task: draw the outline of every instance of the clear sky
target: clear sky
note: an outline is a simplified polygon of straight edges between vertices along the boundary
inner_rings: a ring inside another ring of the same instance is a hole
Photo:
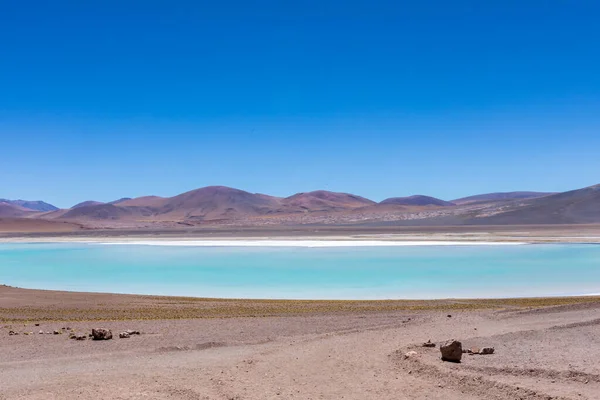
[[[0,0],[0,198],[42,199],[63,207],[88,199],[105,201],[151,194],[168,196],[207,185],[224,185],[281,196],[317,189],[351,192],[375,199],[423,193],[446,199],[484,192],[522,190],[559,191],[600,183],[600,2],[583,0],[363,1],[344,0],[262,1],[27,1]]]

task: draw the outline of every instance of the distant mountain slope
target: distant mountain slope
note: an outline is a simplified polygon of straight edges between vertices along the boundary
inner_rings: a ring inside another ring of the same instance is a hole
[[[336,211],[353,209],[377,204],[373,201],[356,195],[345,193],[332,192],[321,190],[304,193],[299,193],[282,200],[283,211],[287,210],[291,212],[306,211]]]
[[[42,213],[4,202],[0,204],[0,217],[19,218],[33,218],[79,222],[86,226],[94,226],[90,221],[117,221],[136,224],[159,223],[169,227],[173,224],[188,223],[192,226],[205,222],[221,223],[231,221],[244,224],[261,225],[325,224],[330,225],[353,223],[364,224],[386,224],[431,226],[484,224],[489,225],[548,224],[569,224],[600,223],[600,185],[557,194],[529,192],[497,193],[475,196],[463,199],[464,203],[456,205],[450,202],[423,195],[387,199],[379,203],[352,194],[331,192],[322,190],[298,194],[285,198],[274,197],[221,186],[205,187],[167,198],[151,196],[119,200],[111,203],[85,202],[67,210],[57,210]],[[97,225],[111,227],[110,222]]]
[[[378,204],[385,205],[391,205],[414,206],[442,206],[440,207],[455,206],[452,202],[445,201],[440,199],[428,196],[420,195],[415,195],[407,197],[401,197],[389,198],[382,201]]]
[[[210,220],[226,218],[255,216],[269,213],[278,208],[281,199],[261,194],[255,194],[237,189],[221,186],[211,186],[194,190],[160,201],[155,200],[160,206],[157,210],[157,214],[186,219],[206,219]]]
[[[251,193],[242,190],[221,186],[211,186],[194,190],[169,198],[163,198],[155,196],[149,196],[132,199],[125,199],[107,204],[89,201],[77,205],[64,213],[57,213],[56,218],[75,219],[134,219],[141,216],[148,217],[161,221],[205,220],[222,220],[254,217],[263,215],[305,212],[328,212],[350,210],[376,204],[372,201],[352,194],[318,191],[297,194],[284,199],[267,195]]]
[[[527,200],[510,210],[486,217],[474,219],[468,222],[491,224],[570,224],[593,223],[600,223],[600,184],[586,188]]]
[[[33,213],[33,211],[20,206],[16,205],[6,202],[0,202],[0,217],[20,217],[29,214]]]
[[[110,202],[107,204],[120,204],[126,201],[132,200],[133,199],[128,197],[124,197]]]
[[[122,206],[127,206],[146,207],[157,208],[162,206],[168,199],[166,198],[155,196],[143,196],[145,197],[140,197],[116,202],[112,204],[116,204]]]
[[[45,212],[58,210],[58,208],[52,205],[43,201],[38,201],[16,200],[0,199],[0,203],[6,203],[18,206],[29,210],[36,211]]]
[[[483,194],[465,197],[460,199],[452,200],[452,203],[459,204],[466,204],[478,202],[504,201],[511,200],[518,200],[543,197],[549,195],[556,194],[551,192],[537,192],[520,191],[516,192],[502,192]]]
[[[105,204],[105,203],[97,201],[89,200],[77,204],[71,207],[71,209],[74,209],[82,207],[86,207],[90,206],[101,205]]]
[[[118,220],[126,218],[147,217],[152,216],[153,214],[152,210],[135,207],[122,207],[110,204],[91,204],[93,205],[81,206],[69,210],[59,217],[63,219],[79,219],[84,220],[88,219],[97,220]]]

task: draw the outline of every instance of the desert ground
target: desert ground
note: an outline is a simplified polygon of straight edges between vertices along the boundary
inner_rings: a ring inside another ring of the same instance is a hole
[[[534,299],[407,301],[325,301],[225,300],[40,291],[0,286],[0,399],[63,399],[67,398],[156,399],[538,399],[600,399],[600,336],[600,297]],[[478,347],[495,347],[494,355],[463,355],[461,364],[441,361],[439,348],[421,347],[428,339],[437,344],[452,338],[461,341],[464,349]],[[69,333],[87,334],[99,327],[112,330],[114,338],[106,341],[69,339]],[[137,330],[142,334],[120,339],[117,334],[128,329]]]

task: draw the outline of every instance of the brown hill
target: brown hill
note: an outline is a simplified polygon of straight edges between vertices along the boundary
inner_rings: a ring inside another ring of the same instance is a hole
[[[476,201],[458,205],[427,196],[413,196],[405,198],[391,198],[378,203],[356,195],[323,191],[301,193],[285,198],[274,197],[221,186],[212,186],[191,191],[169,198],[150,196],[120,201],[116,203],[83,205],[67,210],[61,210],[40,214],[10,204],[0,203],[0,216],[38,218],[50,220],[87,221],[108,221],[173,223],[203,221],[235,221],[259,225],[263,223],[271,225],[280,224],[308,223],[341,224],[350,222],[416,225],[452,225],[475,224],[505,225],[512,224],[567,224],[600,223],[600,185],[583,189],[540,197],[530,192],[526,194],[497,194],[488,198],[504,200]]]
[[[488,217],[472,219],[469,223],[490,224],[567,224],[600,223],[600,185],[595,185],[587,188],[546,196],[515,203],[513,207],[505,212],[501,212]]]
[[[106,203],[90,200],[89,200],[77,204],[71,207],[71,209],[76,209],[76,208],[92,206],[105,204]]]
[[[153,210],[141,207],[125,207],[108,204],[100,204],[96,205],[81,206],[69,210],[59,217],[63,219],[74,220],[84,220],[88,219],[93,220],[111,220],[130,219],[153,216]]]
[[[34,213],[33,211],[24,207],[18,205],[5,202],[0,202],[0,217],[19,217]]]
[[[112,203],[121,206],[146,207],[153,208],[158,208],[163,206],[167,199],[162,197],[154,196],[145,196],[121,201],[114,203]]]
[[[438,206],[443,207],[454,206],[455,204],[451,202],[446,201],[436,198],[428,196],[420,195],[415,195],[407,197],[400,197],[390,198],[386,199],[378,204],[385,205],[391,205],[414,206]]]
[[[240,190],[222,186],[211,186],[184,193],[180,195],[163,200],[161,205],[157,210],[158,214],[175,219],[186,219],[207,220],[246,217],[268,214],[279,207],[281,199],[261,194],[255,194]],[[158,202],[158,200],[150,200]]]
[[[301,211],[308,212],[324,211],[328,212],[333,211],[340,211],[354,209],[377,204],[373,201],[356,195],[345,193],[339,193],[320,190],[306,193],[299,193],[282,200],[282,211],[297,212]]]
[[[16,200],[0,199],[0,203],[6,203],[24,208],[28,210],[40,212],[45,212],[58,210],[59,209],[51,204],[41,201]]]
[[[465,204],[504,201],[519,200],[537,198],[555,194],[551,192],[533,192],[521,191],[519,192],[503,192],[483,194],[466,197],[454,200],[452,200],[452,203],[460,205]]]
[[[284,199],[267,195],[251,193],[242,190],[220,186],[212,186],[186,192],[180,195],[168,198],[149,196],[125,200],[110,204],[91,202],[86,205],[80,205],[65,212],[56,212],[47,216],[68,219],[97,220],[146,219],[151,218],[158,221],[213,220],[229,220],[267,215],[306,212],[331,212],[355,209],[376,204],[372,201],[352,194],[318,191],[297,194]]]

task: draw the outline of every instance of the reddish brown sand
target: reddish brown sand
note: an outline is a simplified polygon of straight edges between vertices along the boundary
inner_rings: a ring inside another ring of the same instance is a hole
[[[392,302],[349,302],[296,303],[289,302],[223,301],[38,291],[0,287],[0,316],[4,321],[0,330],[0,398],[5,399],[276,399],[559,399],[600,399],[600,301],[592,298],[455,302]],[[462,364],[441,362],[439,350],[422,348],[420,344],[430,339],[437,343],[450,338],[460,339],[465,347],[493,346],[497,351],[492,355],[464,355]],[[94,327],[107,327],[116,334],[126,329],[141,330],[141,335],[107,341],[71,341],[66,334],[39,335],[38,331],[62,331],[62,327],[88,333]],[[189,314],[194,309],[198,315],[214,318],[168,319]],[[89,322],[88,318],[108,318],[112,315],[122,320]],[[179,311],[167,318],[155,319],[169,310]],[[419,354],[405,360],[403,355],[413,349]],[[554,307],[533,308],[544,304],[568,304]],[[8,336],[10,328],[21,334]],[[269,314],[278,316],[248,317]],[[127,319],[145,317],[150,320]]]

